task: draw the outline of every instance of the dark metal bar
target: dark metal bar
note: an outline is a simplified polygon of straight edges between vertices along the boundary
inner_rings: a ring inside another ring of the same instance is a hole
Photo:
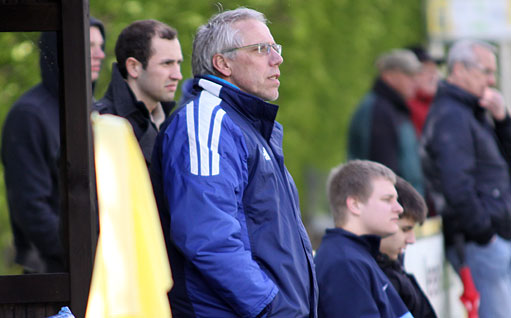
[[[60,9],[58,2],[56,2],[21,4],[4,4],[0,2],[0,32],[20,32],[43,31],[58,31],[61,27],[61,22],[59,14]]]
[[[70,297],[69,283],[70,275],[66,273],[57,273],[55,274],[21,275],[5,276],[0,276],[0,300],[0,304],[40,303],[52,303],[50,302],[60,303],[67,302]]]
[[[75,316],[82,318],[85,314],[93,265],[96,233],[95,229],[94,196],[95,187],[92,145],[92,137],[89,118],[92,100],[92,91],[90,69],[89,29],[89,4],[87,0],[67,0],[62,2],[61,12],[62,26],[61,34],[64,47],[62,58],[63,111],[61,113],[61,125],[64,184],[66,191],[63,199],[68,220],[68,236],[71,308]]]

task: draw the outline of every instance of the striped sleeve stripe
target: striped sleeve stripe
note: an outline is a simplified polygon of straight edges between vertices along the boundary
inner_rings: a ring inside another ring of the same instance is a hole
[[[209,136],[211,121],[212,114],[214,107],[214,101],[211,95],[206,93],[202,93],[199,100],[198,115],[198,137],[200,153],[200,175],[205,176],[210,175],[209,167],[210,161],[210,151],[208,145]]]
[[[195,117],[193,101],[187,105],[187,130],[189,143],[190,167],[191,173],[196,175],[207,176],[215,175],[219,174],[220,158],[218,153],[218,149],[222,120],[226,112],[218,107],[221,101],[219,98],[205,91],[200,94],[197,119]]]
[[[221,109],[219,109],[215,115],[211,145],[212,159],[212,175],[218,175],[219,173],[219,169],[220,157],[218,153],[218,144],[220,136],[221,126],[222,121],[224,114],[225,116],[225,111]]]
[[[198,85],[215,96],[219,97],[220,95],[221,90],[222,86],[218,84],[208,80],[202,79],[200,79]]]
[[[186,107],[186,111],[187,129],[189,144],[190,168],[192,174],[197,175],[198,173],[198,164],[197,151],[195,133],[195,126],[193,101],[188,103]]]

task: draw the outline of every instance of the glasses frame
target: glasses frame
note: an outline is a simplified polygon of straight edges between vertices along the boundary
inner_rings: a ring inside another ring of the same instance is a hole
[[[465,67],[470,68],[476,69],[486,76],[495,76],[497,72],[497,70],[494,71],[490,69],[486,68],[479,63],[477,62],[464,62]]]
[[[277,53],[277,54],[282,55],[282,45],[274,43],[273,44],[267,43],[255,43],[257,44],[253,44],[235,48],[228,49],[223,51],[222,53],[226,53],[233,52],[237,50],[249,48],[257,48],[258,53],[262,54],[263,53],[268,55],[270,54],[272,49]]]

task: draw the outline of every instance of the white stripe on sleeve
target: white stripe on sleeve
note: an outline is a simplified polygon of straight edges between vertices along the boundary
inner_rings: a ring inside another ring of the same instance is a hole
[[[218,146],[220,135],[223,116],[225,115],[225,110],[219,109],[215,116],[213,129],[212,136],[211,148],[212,156],[212,170],[211,175],[219,175],[219,169],[220,159],[218,151]]]
[[[195,134],[194,108],[193,101],[188,103],[186,107],[186,111],[187,129],[189,145],[190,165],[191,173],[198,176],[198,163],[197,150]]]
[[[194,113],[194,106],[193,102],[186,105],[187,121],[187,130],[189,143],[190,165],[191,173],[196,175],[207,176],[219,174],[219,164],[220,158],[218,152],[219,141],[221,128],[221,124],[225,111],[221,109],[218,110],[213,118],[214,109],[220,104],[221,99],[213,95],[207,91],[203,91],[200,95],[198,102],[198,111],[197,122],[195,122]],[[211,145],[208,144],[211,136]],[[210,165],[211,163],[212,171],[210,171]],[[195,129],[197,126],[197,134]]]

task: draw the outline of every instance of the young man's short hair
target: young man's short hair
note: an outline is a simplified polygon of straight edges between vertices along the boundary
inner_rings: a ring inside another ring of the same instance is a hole
[[[413,219],[417,223],[422,224],[426,218],[427,212],[427,206],[423,198],[415,189],[412,185],[405,180],[398,176],[397,177],[395,186],[398,194],[398,200],[399,204],[403,207],[403,212],[400,216],[400,218],[409,218]]]
[[[327,191],[331,209],[336,226],[345,223],[346,201],[349,196],[357,199],[362,202],[366,202],[373,192],[372,183],[375,178],[382,178],[388,180],[395,185],[396,179],[396,175],[391,169],[379,163],[366,160],[353,160],[340,165],[331,170],[327,184]]]

